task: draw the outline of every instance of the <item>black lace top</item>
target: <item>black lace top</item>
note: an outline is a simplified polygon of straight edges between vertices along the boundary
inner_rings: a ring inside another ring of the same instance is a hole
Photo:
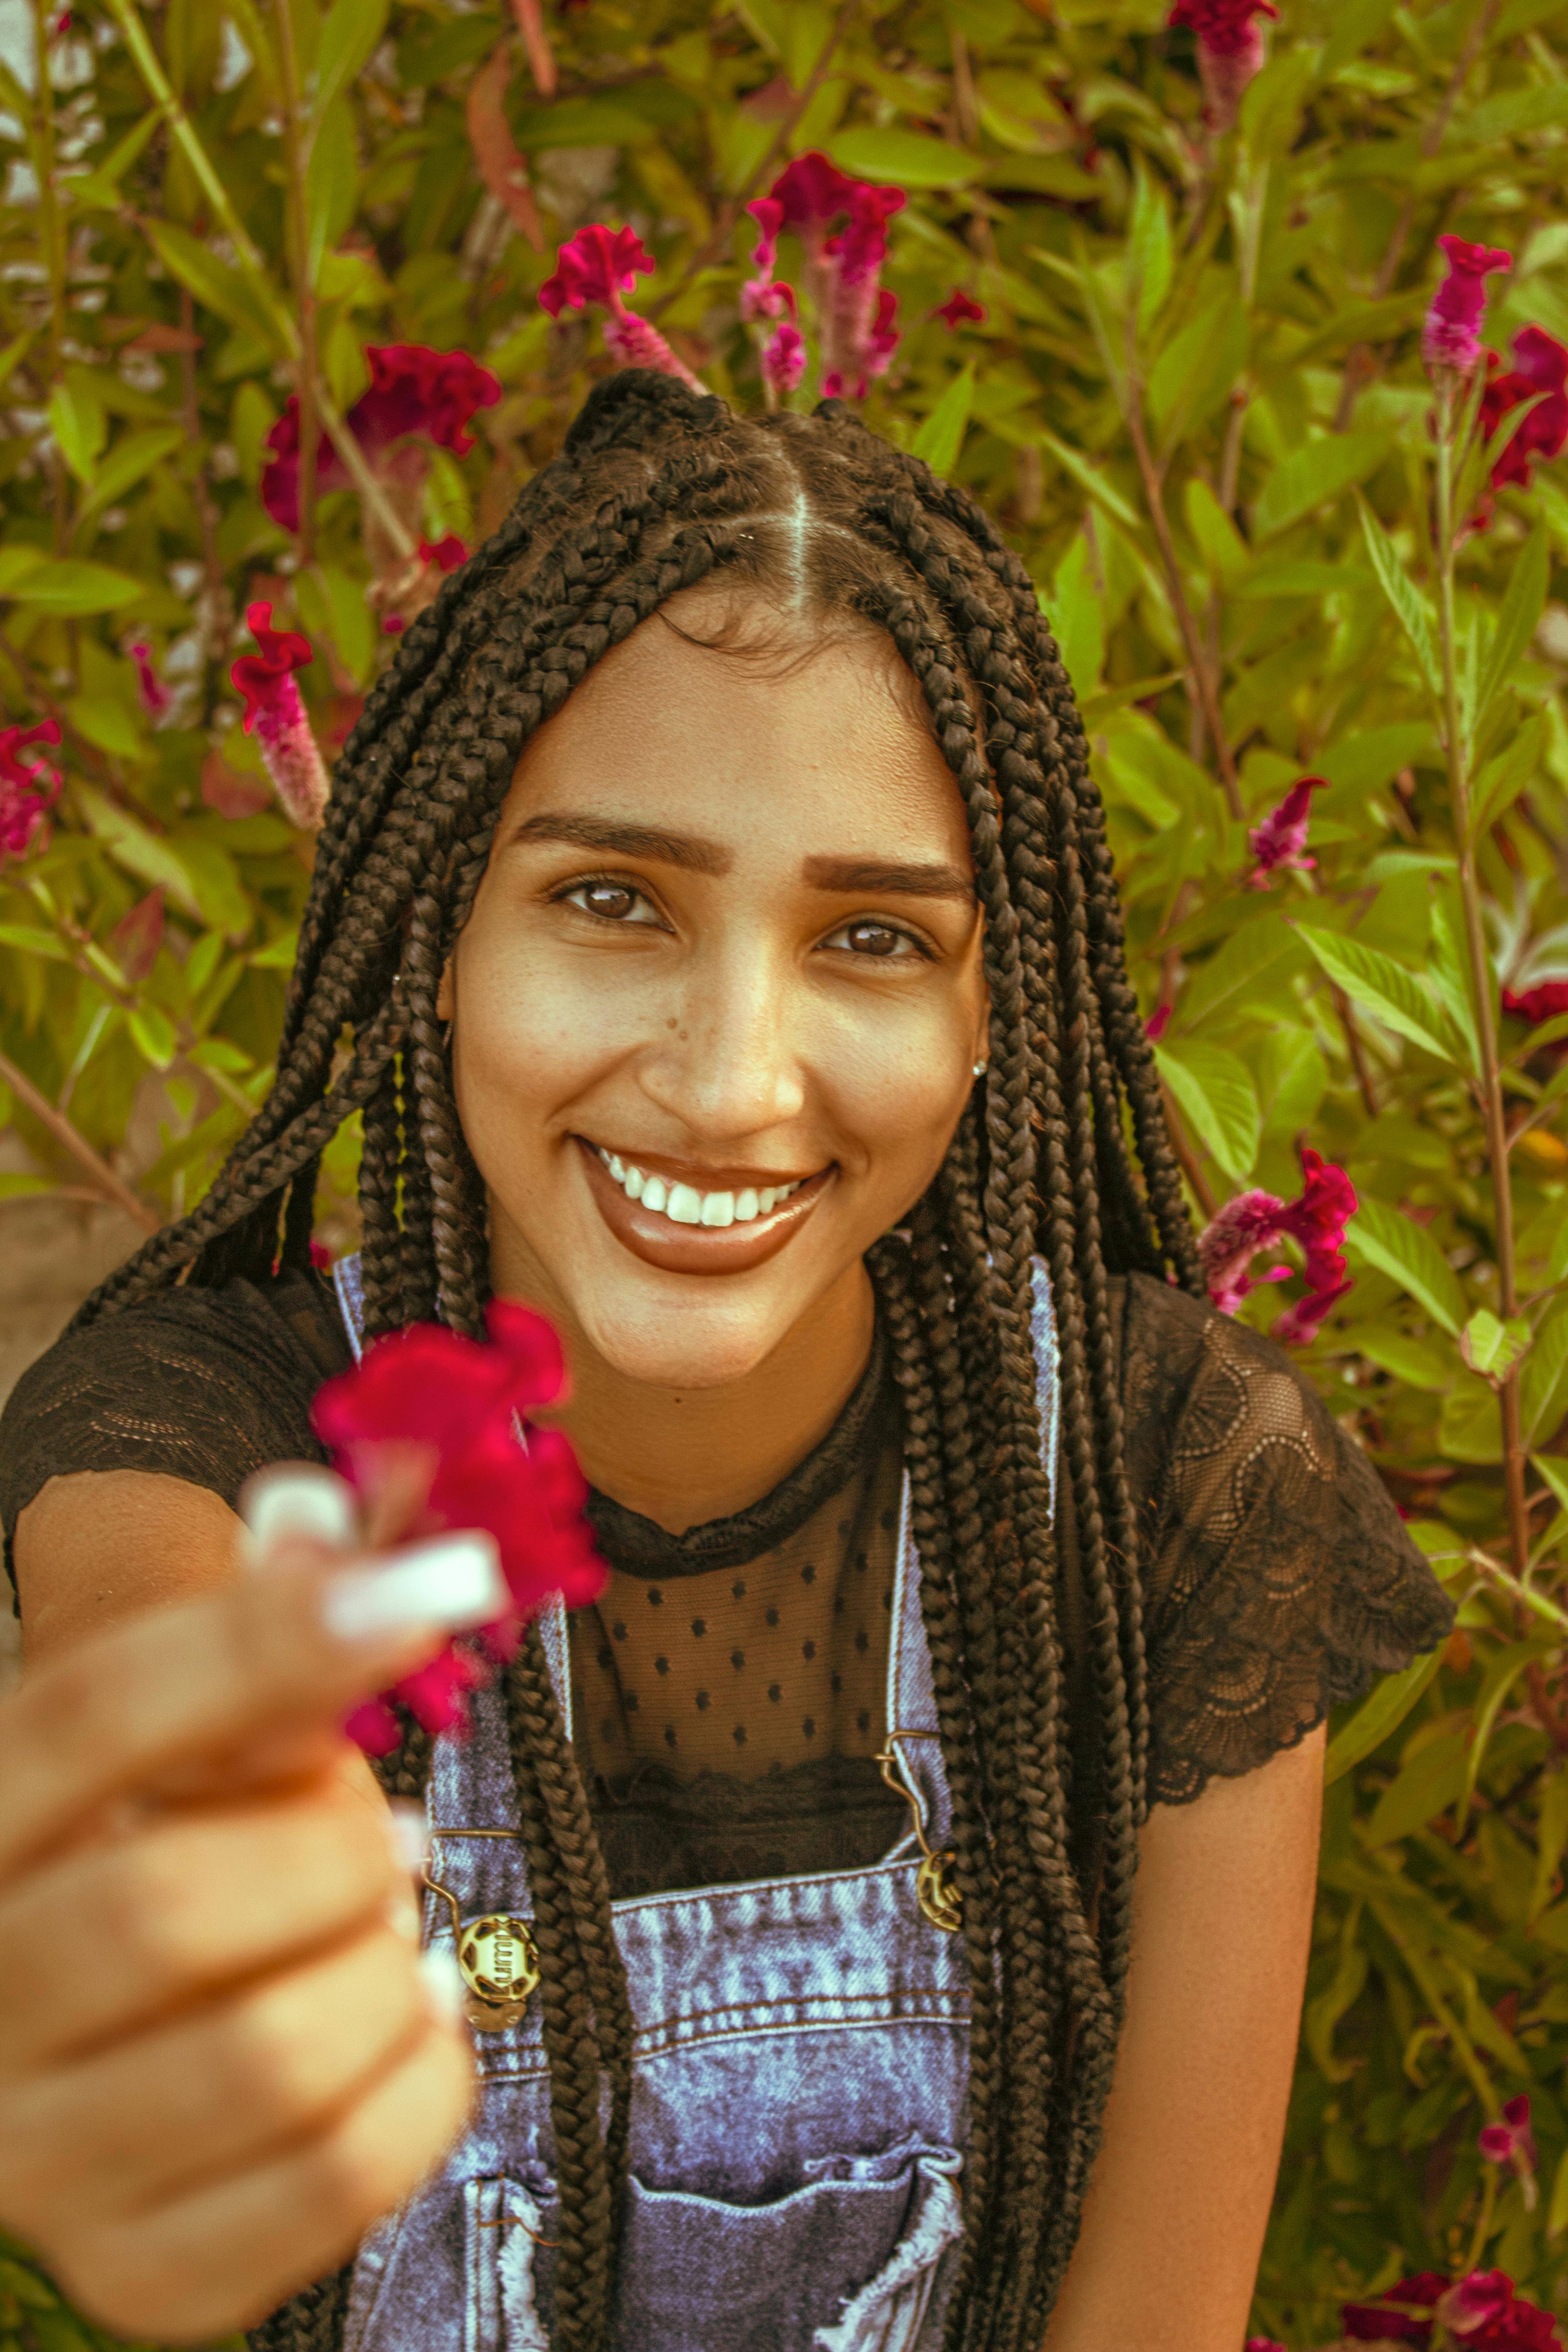
[[[771,1494],[743,1513],[673,1536],[601,1495],[589,1508],[612,1577],[600,1602],[573,1618],[574,1729],[616,1895],[869,1863],[898,1836],[902,1807],[878,1776],[900,1468],[899,1409],[879,1349],[833,1431]],[[1328,1711],[1445,1635],[1452,1612],[1369,1465],[1280,1350],[1248,1328],[1145,1276],[1112,1282],[1131,1486],[1142,1535],[1153,1801],[1188,1802],[1213,1775],[1237,1776],[1299,1741]],[[322,1458],[308,1418],[316,1387],[349,1360],[331,1291],[313,1276],[265,1285],[171,1292],[59,1343],[23,1377],[0,1423],[0,1503],[7,1545],[17,1517],[51,1475],[121,1467],[179,1476],[233,1500],[252,1471],[279,1458]],[[1058,1517],[1069,1649],[1081,1619],[1070,1499],[1065,1488]]]

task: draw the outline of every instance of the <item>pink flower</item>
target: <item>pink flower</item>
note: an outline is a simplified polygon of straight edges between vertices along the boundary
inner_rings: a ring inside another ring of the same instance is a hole
[[[488,1346],[434,1325],[416,1325],[373,1342],[358,1366],[322,1387],[312,1409],[313,1425],[333,1450],[337,1466],[359,1489],[372,1490],[387,1448],[427,1448],[436,1465],[416,1536],[448,1528],[481,1528],[494,1536],[512,1598],[508,1614],[481,1630],[478,1639],[489,1661],[501,1664],[514,1653],[528,1618],[557,1592],[574,1607],[595,1598],[605,1579],[580,1512],[587,1491],[565,1437],[527,1423],[527,1412],[557,1398],[564,1378],[559,1342],[545,1319],[513,1303],[496,1299],[487,1311]],[[450,1649],[395,1690],[428,1730],[439,1732],[463,1721],[466,1691],[488,1679],[487,1667],[468,1652]],[[382,1753],[397,1726],[384,1702],[372,1702],[350,1721],[353,1737]]]
[[[1205,118],[1211,131],[1223,132],[1234,126],[1242,95],[1266,61],[1262,28],[1254,21],[1258,15],[1276,19],[1279,13],[1274,0],[1178,0],[1167,21],[1171,28],[1190,28],[1196,36],[1200,76],[1206,99]]]
[[[816,305],[821,346],[822,388],[825,396],[864,397],[872,380],[886,372],[898,341],[895,297],[880,289],[879,279],[888,249],[887,222],[907,201],[902,189],[852,180],[816,151],[793,160],[768,193],[766,217],[760,216],[759,268],[764,254],[770,276],[777,234],[786,225],[797,230],[803,250],[806,287]]]
[[[1400,2306],[1418,2306],[1431,2312],[1450,2283],[1438,2273],[1418,2273],[1406,2277],[1386,2290],[1377,2301],[1365,2304],[1348,2304],[1342,2308],[1342,2326],[1345,2336],[1352,2341],[1392,2342],[1425,2347],[1430,2343],[1433,2322]]]
[[[1297,1202],[1287,1203],[1262,1189],[1252,1189],[1227,1201],[1198,1238],[1198,1249],[1211,1298],[1221,1312],[1233,1316],[1258,1284],[1289,1280],[1291,1268],[1279,1265],[1254,1277],[1248,1270],[1254,1256],[1289,1236],[1304,1251],[1307,1293],[1275,1323],[1272,1335],[1282,1345],[1305,1344],[1312,1339],[1331,1308],[1351,1288],[1343,1251],[1344,1228],[1359,1204],[1346,1172],[1309,1147],[1300,1151],[1304,1187]]]
[[[314,1270],[329,1273],[333,1264],[331,1254],[324,1243],[312,1237],[309,1245],[310,1264]]]
[[[1258,2336],[1247,2337],[1243,2352],[1287,2352],[1287,2348],[1275,2339]]]
[[[476,411],[493,405],[500,397],[500,379],[465,352],[400,344],[365,349],[372,383],[349,412],[347,422],[376,471],[384,477],[411,473],[407,458],[396,446],[416,438],[431,441],[462,457],[475,446],[468,427]],[[273,457],[262,473],[261,498],[268,515],[285,530],[299,529],[299,416],[297,397],[291,395],[283,414],[266,438]],[[349,487],[349,475],[331,443],[322,438],[317,448],[317,488],[322,493]],[[420,478],[416,458],[411,478]]]
[[[58,745],[61,740],[58,721],[49,719],[26,728],[15,725],[0,729],[0,861],[21,856],[47,839],[47,819],[62,789],[63,778],[44,758],[26,759],[21,755],[30,746],[41,743]]]
[[[1524,1020],[1533,1027],[1568,1012],[1568,981],[1554,981],[1542,983],[1521,992],[1504,986],[1500,993],[1501,1005],[1504,1012]]]
[[[1435,291],[1424,323],[1422,346],[1425,362],[1431,370],[1451,369],[1468,373],[1480,357],[1479,329],[1486,304],[1486,278],[1511,269],[1511,256],[1505,250],[1469,243],[1453,235],[1444,235],[1437,242],[1446,257],[1447,274]]]
[[[1537,2150],[1531,2124],[1531,2105],[1528,2095],[1520,2095],[1504,2104],[1500,2121],[1484,2126],[1478,2137],[1480,2154],[1489,2161],[1510,2166],[1521,2181],[1527,2209],[1533,2210],[1536,2200]]]
[[[772,197],[754,200],[747,209],[758,225],[758,236],[752,261],[755,275],[742,284],[740,300],[741,316],[748,324],[762,320],[775,320],[795,315],[795,289],[786,281],[775,280],[773,274],[776,262],[777,239],[784,216],[783,204]]]
[[[955,288],[943,304],[938,306],[929,314],[931,320],[943,321],[950,330],[955,330],[963,322],[983,322],[987,316],[986,308],[963,290]]]
[[[804,374],[806,354],[805,340],[799,329],[792,320],[781,319],[763,349],[761,362],[763,379],[774,397],[784,395],[795,389]]]
[[[560,248],[555,273],[540,289],[540,301],[552,317],[559,318],[565,306],[582,310],[590,302],[608,310],[605,332],[606,347],[624,365],[646,367],[676,376],[698,392],[704,388],[654,326],[626,309],[623,295],[633,289],[638,274],[651,274],[655,266],[635,232],[626,226],[616,231],[597,223],[585,227]]]
[[[1482,397],[1480,417],[1483,438],[1489,442],[1504,417],[1529,400],[1538,402],[1513,434],[1490,471],[1493,489],[1510,483],[1528,488],[1535,461],[1555,459],[1568,444],[1568,349],[1539,327],[1530,326],[1518,331],[1513,340],[1513,369],[1491,375]]]
[[[1279,869],[1310,870],[1316,862],[1303,854],[1308,835],[1310,793],[1326,786],[1326,779],[1310,774],[1297,781],[1282,802],[1248,833],[1248,845],[1258,863],[1248,880],[1251,889],[1268,889],[1269,874]]]
[[[1151,1043],[1157,1043],[1163,1036],[1173,1015],[1173,1006],[1167,1002],[1157,1005],[1144,1024],[1144,1034]]]
[[[171,707],[174,698],[158,675],[153,665],[151,647],[145,640],[138,640],[127,646],[124,651],[136,667],[140,699],[146,714],[154,720],[165,714]]]
[[[444,575],[453,572],[468,560],[468,551],[463,541],[457,534],[449,532],[435,542],[421,539],[418,545],[418,554],[422,562],[436,565]]]
[[[258,735],[265,764],[280,803],[292,823],[304,829],[320,830],[330,793],[330,782],[293,673],[314,660],[310,640],[300,633],[272,628],[270,602],[257,602],[247,607],[247,624],[258,642],[259,652],[236,659],[230,669],[231,682],[246,699],[244,729]]]

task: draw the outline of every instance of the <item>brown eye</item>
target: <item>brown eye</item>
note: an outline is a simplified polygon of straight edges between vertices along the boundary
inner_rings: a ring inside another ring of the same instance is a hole
[[[834,944],[842,943],[853,953],[880,959],[891,959],[912,948],[913,944],[905,934],[889,926],[868,921],[861,921],[846,926],[836,937]]]
[[[590,914],[612,922],[624,922],[629,919],[640,902],[640,894],[628,886],[608,882],[584,884],[570,894],[571,899]]]

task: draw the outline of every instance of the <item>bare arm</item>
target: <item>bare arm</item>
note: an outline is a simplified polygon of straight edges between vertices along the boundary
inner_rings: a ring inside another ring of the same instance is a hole
[[[1047,2352],[1235,2352],[1243,2337],[1278,2168],[1302,1999],[1315,1883],[1325,1737],[1321,1731],[1240,1780],[1215,1780],[1191,1806],[1155,1809],[1142,1839],[1125,2032],[1080,2239],[1047,2340]]]
[[[237,1574],[238,1517],[219,1496],[176,1477],[128,1471],[76,1474],[52,1478],[18,1518],[14,1546],[26,1661],[30,1666],[110,1623],[227,1585]]]

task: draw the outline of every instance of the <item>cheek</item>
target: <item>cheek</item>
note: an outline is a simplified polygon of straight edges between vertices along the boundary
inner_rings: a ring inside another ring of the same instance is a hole
[[[541,1134],[552,1108],[582,1087],[606,1049],[604,1024],[583,1021],[579,1000],[547,961],[530,954],[524,946],[479,933],[460,942],[455,964],[455,1069],[461,1122],[487,1179],[500,1171],[485,1164],[500,1141],[513,1155]]]
[[[858,1143],[874,1181],[905,1196],[900,1207],[917,1195],[941,1161],[972,1089],[974,1011],[963,1000],[930,1009],[923,1018],[895,1023],[868,1022],[840,1040],[833,1068],[834,1089],[844,1126]]]

